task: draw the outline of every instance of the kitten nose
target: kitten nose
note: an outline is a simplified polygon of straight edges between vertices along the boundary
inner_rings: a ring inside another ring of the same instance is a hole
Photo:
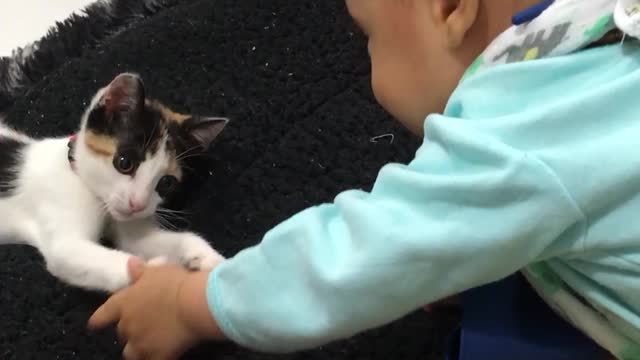
[[[135,201],[133,199],[129,199],[129,209],[131,212],[132,213],[137,213],[142,211],[146,208],[145,204],[141,202]]]

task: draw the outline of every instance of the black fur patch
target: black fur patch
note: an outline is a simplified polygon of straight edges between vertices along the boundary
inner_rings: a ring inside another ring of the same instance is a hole
[[[194,145],[189,143],[187,133],[186,135],[184,131],[184,127],[179,124],[175,122],[170,121],[167,125],[168,140],[167,143],[167,150],[175,152],[177,156],[181,157],[186,156],[189,149]]]
[[[0,197],[8,196],[16,187],[15,180],[17,179],[19,170],[18,167],[21,161],[22,152],[26,146],[25,143],[15,139],[3,136],[0,136]]]
[[[147,152],[151,155],[155,154],[158,148],[163,135],[166,130],[166,122],[163,118],[160,112],[151,106],[145,105],[141,114],[135,113],[125,114],[116,112],[111,116],[107,114],[104,107],[100,106],[93,109],[90,113],[87,120],[87,129],[98,135],[105,135],[114,139],[118,145],[117,153],[127,152],[129,153],[134,152],[139,159],[144,159]]]

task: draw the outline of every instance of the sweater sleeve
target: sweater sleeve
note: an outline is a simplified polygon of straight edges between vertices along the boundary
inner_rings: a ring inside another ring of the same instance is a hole
[[[566,233],[578,233],[583,221],[582,213],[555,174],[540,160],[481,133],[455,119],[435,117],[429,119],[428,137],[409,165],[388,165],[381,170],[371,192],[353,190],[340,193],[332,203],[310,208],[297,214],[266,233],[260,244],[242,251],[218,267],[209,277],[207,296],[211,310],[224,332],[239,345],[266,352],[290,352],[322,345],[395,320],[427,303],[510,275],[533,261],[544,258],[546,249]]]

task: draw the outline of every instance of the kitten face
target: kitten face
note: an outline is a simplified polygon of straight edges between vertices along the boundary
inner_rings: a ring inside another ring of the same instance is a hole
[[[76,171],[90,188],[105,202],[107,210],[117,220],[122,221],[150,217],[180,183],[183,177],[181,158],[207,149],[210,143],[223,129],[227,122],[225,118],[208,118],[175,113],[155,100],[146,98],[143,83],[137,75],[125,73],[119,75],[108,85],[97,92],[85,113],[75,149]]]

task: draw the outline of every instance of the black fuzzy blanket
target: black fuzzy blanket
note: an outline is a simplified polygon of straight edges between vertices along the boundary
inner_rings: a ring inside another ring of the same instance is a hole
[[[93,93],[118,73],[131,70],[141,74],[151,95],[182,111],[231,117],[232,122],[210,150],[203,168],[201,185],[188,193],[184,202],[189,215],[184,224],[206,235],[226,257],[260,241],[265,231],[305,207],[331,200],[340,191],[352,188],[370,188],[380,167],[387,162],[410,160],[419,143],[389,117],[375,102],[370,90],[369,65],[365,41],[350,20],[342,0],[249,0],[115,1],[110,5],[91,6],[88,17],[73,17],[33,46],[0,61],[0,112],[6,113],[8,122],[33,136],[70,135],[77,127],[80,115]],[[45,272],[42,259],[34,249],[18,246],[0,246],[0,359],[119,359],[121,349],[112,331],[91,334],[84,329],[87,318],[105,296],[64,286]],[[427,314],[420,311],[389,326],[303,354],[276,356],[253,353],[230,344],[204,345],[185,355],[185,359],[442,359],[444,340],[455,321],[455,315],[444,313]],[[376,141],[371,139],[384,134],[394,134]]]

